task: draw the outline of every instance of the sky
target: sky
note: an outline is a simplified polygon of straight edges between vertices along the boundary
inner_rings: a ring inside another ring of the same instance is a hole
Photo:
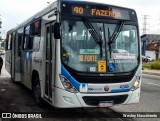
[[[19,24],[27,19],[33,15],[46,7],[55,0],[0,0],[0,20],[2,20],[2,28],[0,29],[2,38],[5,38],[5,33],[6,35],[7,31],[15,27]],[[87,1],[91,1],[96,2],[110,4],[125,7],[134,9],[137,13],[139,22],[140,29],[140,33],[142,36],[143,32],[144,15],[147,15],[146,24],[147,22],[146,29],[147,29],[146,32],[148,34],[159,34],[160,32],[160,0],[85,0]]]

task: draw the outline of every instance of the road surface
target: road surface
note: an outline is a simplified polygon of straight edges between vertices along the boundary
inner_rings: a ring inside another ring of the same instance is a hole
[[[159,112],[160,114],[160,76],[151,75],[143,74],[142,79],[141,95],[139,104],[128,105],[118,106],[114,106],[112,109],[117,112]],[[145,119],[140,119],[138,120],[149,121],[153,120],[156,121],[160,121],[160,119],[147,119],[143,118]]]

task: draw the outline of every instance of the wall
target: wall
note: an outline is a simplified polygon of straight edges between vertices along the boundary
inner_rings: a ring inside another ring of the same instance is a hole
[[[155,61],[156,59],[156,52],[154,51],[150,51],[146,50],[146,55],[144,56],[148,56],[154,59]]]

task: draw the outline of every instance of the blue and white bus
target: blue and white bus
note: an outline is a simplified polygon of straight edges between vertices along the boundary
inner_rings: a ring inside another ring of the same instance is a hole
[[[135,11],[131,9],[105,4],[83,1],[79,1],[57,0],[48,7],[33,16],[7,33],[6,48],[6,61],[5,63],[6,69],[11,75],[12,80],[16,82],[20,82],[27,87],[32,90],[36,103],[40,106],[44,100],[45,101],[54,106],[59,108],[94,107],[109,107],[118,104],[125,104],[138,103],[140,97],[141,75],[141,57],[139,33],[137,16]]]

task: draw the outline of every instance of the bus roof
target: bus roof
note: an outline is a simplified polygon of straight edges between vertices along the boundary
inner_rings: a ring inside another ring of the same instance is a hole
[[[103,3],[100,3],[88,1],[76,0],[59,0],[57,1],[56,1],[50,4],[51,5],[47,7],[37,13],[26,20],[20,24],[16,27],[8,31],[7,33],[10,33],[18,29],[23,26],[24,26],[37,19],[46,14],[54,9],[57,4],[58,6],[58,1],[61,3],[65,2],[66,3],[75,4],[76,6],[77,2],[79,4],[84,4],[88,3],[90,5],[98,5],[107,6],[114,7],[120,9],[131,11],[134,11],[135,12],[133,9],[122,7],[112,5]]]

